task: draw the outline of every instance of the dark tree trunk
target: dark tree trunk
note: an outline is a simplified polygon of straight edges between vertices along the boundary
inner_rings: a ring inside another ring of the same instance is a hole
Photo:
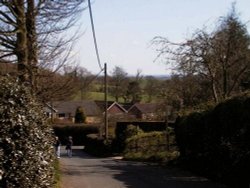
[[[34,0],[27,0],[27,8],[26,19],[27,37],[27,48],[29,53],[28,54],[28,65],[29,77],[29,81],[31,85],[32,89],[34,89],[36,88],[36,84],[37,66],[38,61],[37,52],[37,42],[36,23],[36,12],[34,2]]]
[[[26,22],[25,15],[24,0],[16,0],[14,4],[14,11],[16,15],[18,32],[17,33],[16,49],[15,49],[17,57],[18,65],[18,75],[20,79],[21,82],[26,82],[28,81],[27,66],[28,52],[26,47],[27,39]]]

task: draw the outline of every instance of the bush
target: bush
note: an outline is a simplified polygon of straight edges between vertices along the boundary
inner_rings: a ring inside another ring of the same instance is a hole
[[[131,132],[133,135],[133,132],[137,133],[138,129],[140,133],[140,131],[146,132],[159,131],[165,131],[166,129],[166,123],[164,122],[117,122],[115,133],[116,136],[114,140],[113,139],[113,144],[115,151],[115,152],[120,153],[124,151],[125,147],[125,140],[129,137],[131,136],[129,132]],[[134,126],[134,129],[131,127]],[[130,127],[129,129],[127,128]],[[129,130],[130,129],[132,130]]]
[[[188,116],[179,119],[176,123],[176,127],[175,132],[176,132],[177,142],[181,152],[181,156],[184,160],[188,167],[199,172],[223,181],[231,185],[238,187],[248,187],[250,178],[249,172],[250,168],[250,128],[249,124],[250,120],[250,94],[236,97],[226,101],[218,105],[213,109],[202,113],[194,113]]]
[[[85,110],[81,107],[77,107],[75,115],[75,123],[85,123],[86,117],[84,111]]]
[[[137,135],[143,133],[143,131],[137,126],[135,126],[131,124],[129,125],[128,125],[124,133],[126,134],[124,134],[126,139],[128,139],[129,138]]]
[[[102,137],[100,137],[96,134],[89,134],[91,135],[87,135],[87,139],[85,143],[85,146],[84,150],[90,154],[99,157],[104,157],[111,156],[112,154],[112,147],[111,142],[106,140]]]
[[[99,131],[98,125],[92,125],[82,124],[74,125],[76,124],[73,124],[69,125],[53,125],[53,127],[56,137],[57,135],[64,146],[67,142],[68,137],[71,136],[73,137],[73,144],[76,145],[85,145],[86,140],[86,136],[89,134],[98,133]]]
[[[27,88],[16,81],[12,80],[9,78],[2,78],[0,81],[0,125],[0,171],[2,172],[0,180],[0,187],[6,187],[10,188],[14,187],[27,188],[41,188],[52,187],[53,181],[53,169],[54,154],[52,136],[52,131],[46,123],[46,118],[42,106],[38,104]]]
[[[144,133],[140,133],[126,139],[126,145],[124,153],[124,158],[132,160],[148,161],[163,162],[168,162],[172,160],[178,156],[178,152],[176,151],[175,142],[173,134],[170,134],[171,136],[169,140],[170,141],[169,145],[171,146],[169,150],[167,148],[167,136],[166,132],[156,132]]]

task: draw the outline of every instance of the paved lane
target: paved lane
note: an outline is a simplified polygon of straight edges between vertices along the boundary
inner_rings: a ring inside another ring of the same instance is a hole
[[[62,172],[62,180],[61,182],[62,188],[225,188],[225,186],[210,181],[205,178],[198,177],[194,176],[190,173],[186,172],[176,169],[168,169],[160,167],[155,165],[151,165],[143,163],[133,162],[127,162],[119,160],[112,158],[98,158],[92,157],[83,152],[82,149],[84,147],[79,147],[75,146],[73,150],[73,157],[69,159],[66,155],[66,151],[62,149],[62,154],[60,161]]]

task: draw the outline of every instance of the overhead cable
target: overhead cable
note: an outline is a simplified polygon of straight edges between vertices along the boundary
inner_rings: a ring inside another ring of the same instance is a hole
[[[97,77],[101,74],[103,70],[100,70],[98,74],[97,72],[96,76],[95,74],[93,78],[89,80],[89,81],[86,85],[87,88]]]
[[[88,4],[90,17],[92,29],[93,38],[94,40],[95,50],[96,54],[99,67],[101,70],[102,71],[103,69],[101,65],[99,54],[97,42],[95,32],[93,17],[92,12],[90,0],[88,0]]]

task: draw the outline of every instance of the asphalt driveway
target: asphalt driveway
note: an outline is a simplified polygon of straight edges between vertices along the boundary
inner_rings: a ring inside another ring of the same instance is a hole
[[[61,183],[61,188],[224,188],[226,187],[202,177],[198,177],[188,172],[177,169],[169,168],[164,168],[157,165],[137,162],[130,162],[124,161],[114,158],[97,158],[87,155],[83,150],[83,146],[74,146],[72,159],[66,156],[66,152],[62,146],[62,155],[60,160],[62,176]]]

